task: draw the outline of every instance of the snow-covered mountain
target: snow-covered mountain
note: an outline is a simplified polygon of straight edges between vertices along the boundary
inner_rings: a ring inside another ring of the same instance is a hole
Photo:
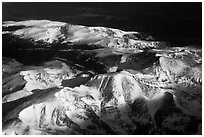
[[[167,42],[157,40],[151,36],[140,32],[127,32],[116,29],[101,27],[92,27],[73,25],[68,23],[45,20],[29,20],[27,21],[11,21],[3,22],[3,45],[2,84],[3,134],[78,134],[86,135],[89,134],[103,134],[107,135],[111,134],[149,134],[153,135],[158,134],[201,134],[202,124],[202,50],[191,47],[173,47]]]
[[[58,43],[60,44],[65,43],[71,45],[83,45],[81,44],[94,45],[103,47],[107,47],[120,48],[122,47],[127,48],[145,48],[164,46],[164,42],[157,41],[151,36],[142,33],[136,32],[127,32],[120,30],[111,28],[99,27],[90,27],[79,25],[73,25],[68,23],[60,22],[45,20],[30,20],[26,21],[17,22],[13,21],[8,21],[3,23],[3,29],[5,29],[2,34],[12,34],[13,36],[17,36],[21,38],[22,39],[28,39],[33,41],[34,42],[42,42],[50,44],[54,43]],[[20,27],[20,29],[15,30],[15,27]]]

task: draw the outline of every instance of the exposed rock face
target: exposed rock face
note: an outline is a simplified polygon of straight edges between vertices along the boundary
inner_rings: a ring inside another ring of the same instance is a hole
[[[168,47],[167,43],[156,40],[151,36],[136,32],[126,32],[115,29],[100,27],[90,27],[73,25],[65,23],[45,20],[38,21],[27,21],[17,22],[9,21],[3,23],[3,52],[7,53],[3,59],[2,69],[3,73],[2,89],[3,95],[3,134],[76,134],[80,134],[84,135],[89,134],[120,134],[149,134],[153,135],[158,134],[201,134],[202,118],[202,50],[189,47]],[[37,56],[18,55],[23,52]],[[16,54],[12,55],[8,54],[11,48]],[[7,56],[15,58],[15,59],[6,58]]]

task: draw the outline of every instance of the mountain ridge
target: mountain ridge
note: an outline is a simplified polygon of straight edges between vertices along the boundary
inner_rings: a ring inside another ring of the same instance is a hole
[[[202,118],[202,49],[193,48],[189,46],[179,47],[175,47],[170,43],[156,40],[153,36],[139,32],[126,32],[121,30],[102,27],[90,27],[46,20],[30,20],[21,22],[11,21],[3,22],[3,56],[2,71],[3,77],[2,82],[3,134],[21,134],[50,135],[65,134],[88,135],[92,134],[115,135],[122,135],[145,134],[154,135],[163,134],[167,135],[178,134],[201,134]]]

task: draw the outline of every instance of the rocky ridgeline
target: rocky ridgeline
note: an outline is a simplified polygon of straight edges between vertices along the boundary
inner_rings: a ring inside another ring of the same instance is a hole
[[[100,27],[90,27],[73,25],[66,23],[43,20],[30,20],[18,22],[10,21],[3,23],[3,41],[2,88],[3,134],[80,134],[84,135],[91,134],[120,134],[149,134],[153,135],[158,134],[201,134],[202,120],[202,50],[189,47],[170,47],[164,42],[155,40],[152,36],[137,32],[127,32],[115,29]]]

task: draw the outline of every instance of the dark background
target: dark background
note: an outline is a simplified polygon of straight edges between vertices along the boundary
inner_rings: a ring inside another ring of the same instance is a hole
[[[63,3],[46,2],[44,3],[28,3],[18,2],[20,3],[3,2],[2,11],[2,21],[15,20],[42,19],[54,20],[68,22],[74,24],[78,24],[90,26],[103,26],[121,29],[124,30],[136,31],[145,32],[151,34],[155,36],[159,39],[166,40],[173,43],[184,45],[202,45],[202,2],[196,2],[192,3],[188,2],[174,3],[167,2],[163,3],[151,3],[147,2],[143,3],[132,2],[120,3],[122,2],[108,3],[101,3],[97,2],[93,3],[89,2],[85,3],[69,3],[71,2]]]

